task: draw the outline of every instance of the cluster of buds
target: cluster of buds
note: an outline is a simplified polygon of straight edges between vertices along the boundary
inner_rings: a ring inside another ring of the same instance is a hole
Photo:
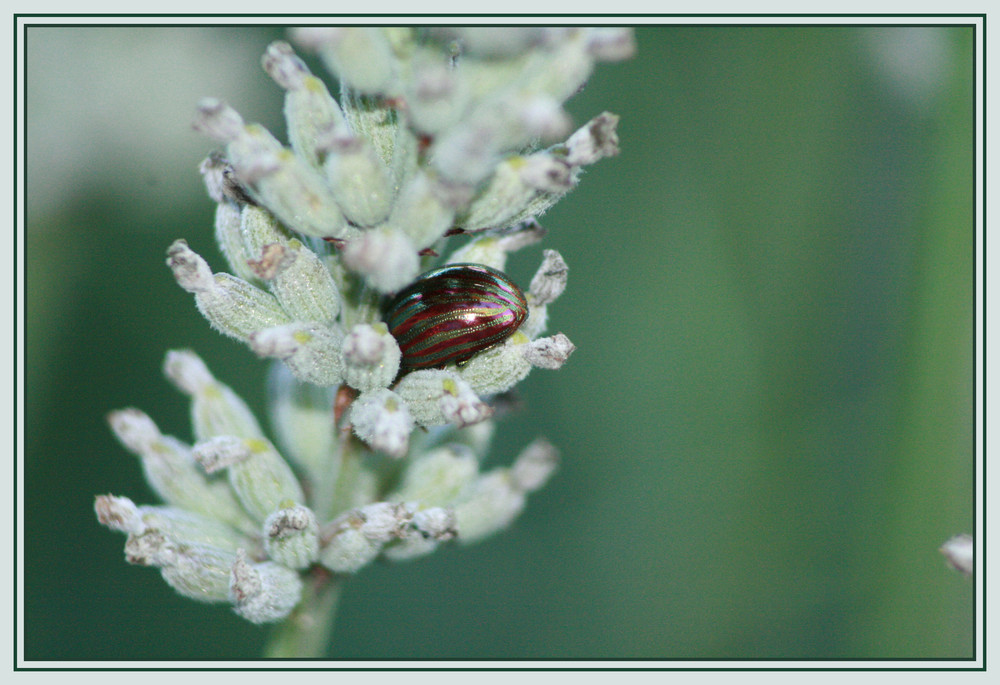
[[[162,434],[150,418],[134,408],[111,413],[110,422],[121,443],[141,458],[149,484],[166,504],[140,507],[124,497],[100,496],[95,507],[101,523],[127,534],[126,557],[132,563],[157,567],[176,591],[198,600],[231,603],[238,614],[254,622],[281,621],[300,603],[306,574],[352,575],[377,558],[400,561],[427,554],[445,541],[474,542],[508,526],[556,468],[556,450],[542,439],[528,445],[509,467],[483,472],[479,466],[492,437],[497,400],[536,367],[559,369],[575,347],[564,334],[545,336],[548,307],[565,289],[567,266],[558,252],[547,250],[524,298],[528,315],[516,331],[468,358],[437,367],[412,368],[385,320],[384,303],[435,262],[449,241],[467,239],[441,263],[482,265],[502,272],[509,253],[539,241],[545,233],[534,220],[575,185],[584,166],[617,152],[616,116],[605,112],[572,134],[562,103],[583,85],[597,61],[629,57],[634,47],[627,29],[529,28],[501,29],[313,28],[293,31],[297,43],[314,52],[342,83],[338,102],[285,41],[268,46],[262,66],[284,91],[289,147],[218,100],[202,101],[194,126],[225,145],[201,165],[206,188],[216,204],[215,236],[230,270],[217,273],[181,239],[169,247],[167,264],[212,326],[274,361],[268,396],[275,443],[270,442],[245,404],[190,351],[168,352],[164,373],[191,401],[193,445]]]

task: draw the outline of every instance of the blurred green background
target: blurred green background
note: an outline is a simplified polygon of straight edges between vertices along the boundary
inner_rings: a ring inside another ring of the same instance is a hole
[[[579,348],[561,372],[535,371],[521,387],[526,410],[503,423],[492,459],[504,464],[536,435],[545,435],[563,451],[562,469],[509,531],[471,548],[450,548],[412,564],[372,566],[347,584],[330,656],[365,659],[410,658],[972,658],[973,586],[946,566],[936,548],[973,525],[973,31],[969,27],[642,27],[634,60],[601,66],[568,107],[579,125],[605,109],[620,114],[621,155],[593,166],[575,191],[541,219],[550,232],[543,246],[561,250],[571,268],[569,289],[551,311],[551,330],[565,332]],[[203,191],[196,165],[215,145],[190,129],[194,104],[205,95],[220,96],[283,138],[282,93],[259,68],[259,55],[284,30],[267,28],[35,28],[27,31],[28,200],[24,547],[24,656],[28,659],[200,659],[256,657],[269,634],[220,608],[176,597],[154,570],[126,566],[122,537],[98,526],[92,508],[95,494],[112,493],[152,501],[136,460],[115,441],[104,419],[109,410],[136,405],[154,417],[164,432],[190,439],[186,403],[159,371],[167,349],[191,347],[262,416],[266,366],[243,347],[212,332],[164,264],[166,247],[180,236],[220,268],[211,233],[213,206]],[[525,285],[541,257],[539,246],[513,257],[510,273]]]

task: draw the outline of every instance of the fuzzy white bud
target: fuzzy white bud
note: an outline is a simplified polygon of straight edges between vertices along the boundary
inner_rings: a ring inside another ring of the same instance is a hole
[[[126,533],[141,533],[146,527],[135,504],[129,498],[106,495],[95,498],[95,510],[99,523],[113,530]]]
[[[331,409],[333,405],[333,391],[329,388],[322,388],[298,381],[283,363],[274,363],[271,369],[268,386],[269,406],[276,439],[283,453],[315,483],[331,475],[331,461],[336,465],[339,452],[339,444],[335,436],[335,428],[331,420]]]
[[[339,384],[343,378],[342,371],[340,347],[343,335],[339,331],[322,324],[297,322],[287,325],[279,326],[259,331],[251,335],[249,342],[251,348],[258,356],[279,359],[283,361],[295,377],[302,381],[321,386],[331,386]]]
[[[547,369],[557,369],[561,367],[576,348],[566,335],[558,333],[552,336],[534,340],[524,347],[523,353],[526,360],[534,366]]]
[[[305,506],[297,505],[274,512],[268,516],[263,525],[265,549],[272,560],[294,569],[304,569],[317,559],[319,550],[318,524],[315,514]]]
[[[403,532],[410,520],[411,515],[407,508],[397,503],[383,501],[370,504],[360,508],[356,512],[361,520],[359,530],[367,537],[373,540],[384,542],[401,537]]]
[[[152,490],[164,501],[172,505],[244,528],[249,520],[226,483],[209,480],[194,458],[190,447],[173,437],[162,435],[151,419],[139,410],[126,409],[110,413],[108,418],[110,425],[120,441],[141,459],[145,478]]]
[[[432,507],[418,511],[414,514],[412,519],[413,527],[424,536],[439,541],[452,539],[456,534],[456,521],[454,512],[451,508]]]
[[[507,471],[498,469],[479,478],[467,494],[464,500],[455,504],[455,516],[459,542],[466,543],[477,541],[506,528],[523,509],[526,502],[524,492],[513,485]]]
[[[477,457],[468,447],[454,445],[436,449],[422,455],[413,462],[406,471],[403,482],[398,490],[391,495],[390,499],[409,502],[419,502],[425,505],[444,506],[458,497],[475,479],[480,471]]]
[[[565,291],[568,275],[568,267],[559,252],[552,250],[543,250],[543,262],[533,277],[529,287],[529,293],[533,299],[533,304],[542,305],[550,303],[558,298]]]
[[[399,196],[393,206],[388,221],[389,225],[408,235],[416,249],[422,249],[433,245],[452,226],[455,216],[455,208],[448,190],[425,173],[418,173],[410,178],[401,190]]]
[[[534,441],[525,448],[515,461],[511,468],[511,478],[516,487],[526,492],[533,492],[543,487],[557,468],[559,460],[558,452],[553,445],[544,439],[540,438]]]
[[[383,29],[362,27],[346,27],[342,28],[312,29],[307,28],[299,29],[293,34],[298,41],[318,50],[327,67],[337,75],[345,86],[364,94],[381,94],[390,90],[395,78],[395,62],[390,45]]]
[[[274,296],[259,289],[245,281],[225,273],[212,274],[205,260],[190,249],[185,241],[179,240],[174,242],[168,251],[168,263],[180,287],[194,294],[199,311],[220,332],[245,341],[255,331],[289,322],[289,318]]]
[[[239,439],[222,436],[195,445],[195,457],[210,471],[227,468],[230,485],[246,511],[257,521],[263,521],[274,511],[305,501],[305,496],[292,470],[273,446],[268,441],[257,439]]]
[[[388,216],[393,204],[394,180],[388,168],[370,144],[359,136],[337,131],[334,135],[326,137],[322,144],[326,156],[323,168],[327,182],[341,209],[350,221],[359,226],[373,226],[384,220]]]
[[[487,419],[492,413],[492,409],[480,400],[469,384],[453,371],[433,369],[424,369],[409,373],[397,384],[396,391],[406,403],[415,421],[420,425],[431,426],[447,423],[454,423],[461,426],[468,425]]]
[[[502,344],[480,353],[472,358],[460,371],[461,378],[469,385],[474,392],[482,396],[489,396],[508,390],[527,376],[532,366],[524,354],[525,349],[529,342],[523,332],[519,330]]]
[[[295,231],[309,236],[349,239],[357,235],[357,230],[347,224],[334,198],[319,172],[289,150],[284,149],[273,136],[260,126],[252,125],[244,128],[240,135],[227,145],[227,154],[238,176],[257,203],[265,207],[284,223]]]
[[[616,128],[619,121],[619,116],[608,112],[604,112],[593,119],[570,136],[565,145],[568,151],[566,159],[567,163],[573,166],[578,166],[591,164],[603,158],[617,155],[619,151]]]
[[[361,394],[353,403],[350,412],[350,418],[355,434],[374,449],[400,459],[407,453],[409,437],[414,427],[414,422],[405,402],[394,392],[385,388],[379,388]]]
[[[325,567],[334,572],[348,574],[355,573],[373,561],[381,551],[383,543],[379,541],[370,539],[355,527],[347,527],[336,534],[326,547],[322,549],[319,562]]]
[[[195,439],[200,441],[221,435],[226,435],[252,439],[263,439],[263,433],[256,419],[245,402],[228,387],[216,381],[204,363],[195,353],[185,350],[173,350],[166,355],[164,367],[165,375],[183,392],[191,397],[192,403],[191,412]]]
[[[204,98],[198,103],[196,117],[193,123],[195,130],[205,134],[221,142],[228,142],[237,139],[242,133],[244,126],[243,118],[231,107],[219,99],[213,98]]]
[[[401,354],[398,344],[388,331],[384,324],[380,323],[373,326],[368,324],[357,324],[345,337],[342,348],[344,376],[345,382],[358,390],[367,391],[387,387],[394,379],[399,369]]]
[[[229,596],[234,605],[234,611],[242,617],[254,623],[269,623],[278,621],[286,617],[300,600],[302,592],[302,581],[295,571],[274,562],[250,563],[246,553],[241,551],[231,566]]]
[[[369,285],[381,292],[386,293],[397,291],[409,283],[417,276],[419,269],[417,249],[410,238],[401,231],[377,228],[366,232],[359,238],[350,242],[344,247],[342,255],[345,265],[352,270],[364,276]]]
[[[161,531],[150,528],[137,535],[130,535],[125,545],[126,559],[130,564],[158,567],[165,581],[177,592],[194,600],[213,603],[227,601],[229,593],[229,572],[235,557],[234,553],[208,546],[180,544],[172,540]]]
[[[298,321],[314,321],[332,325],[340,309],[340,294],[330,272],[313,251],[305,247],[300,241],[293,239],[283,243],[273,243],[266,246],[259,261],[250,263],[252,267],[259,267],[258,276],[268,281],[272,292],[283,309],[291,319]]]

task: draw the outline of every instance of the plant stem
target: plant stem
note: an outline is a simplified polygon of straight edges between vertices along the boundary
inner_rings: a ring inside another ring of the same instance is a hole
[[[339,598],[344,578],[318,569],[319,573],[313,573],[303,593],[302,601],[287,619],[276,628],[264,650],[264,656],[268,658],[323,658],[328,651]]]

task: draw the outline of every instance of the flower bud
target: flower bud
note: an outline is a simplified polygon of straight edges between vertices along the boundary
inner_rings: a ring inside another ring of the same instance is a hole
[[[241,535],[232,527],[212,518],[175,507],[143,506],[138,509],[146,527],[161,531],[172,540],[182,545],[206,547],[234,553],[240,547],[247,547],[248,539]]]
[[[139,512],[138,508],[129,498],[104,495],[95,498],[95,510],[99,523],[119,532],[137,534],[143,532],[146,527]]]
[[[511,478],[516,487],[525,492],[533,492],[543,487],[558,466],[559,456],[554,446],[545,439],[539,438],[527,446],[516,459],[510,470]]]
[[[454,423],[459,426],[470,425],[486,419],[492,414],[492,409],[480,399],[466,381],[452,370],[425,369],[409,373],[397,384],[396,391],[405,401],[415,421],[422,426],[432,426],[447,423]],[[472,359],[476,359],[490,353],[487,350]]]
[[[289,615],[301,599],[302,591],[302,580],[295,571],[274,562],[250,563],[245,552],[241,551],[231,566],[229,596],[234,605],[234,612],[253,623],[269,623],[279,621]]]
[[[379,157],[392,171],[394,179],[401,179],[414,171],[418,162],[418,141],[413,132],[406,126],[401,124],[401,117],[392,109],[395,104],[394,98],[375,97],[360,95],[356,91],[341,89],[341,102],[349,127],[353,134],[369,142]]]
[[[451,508],[432,507],[416,512],[412,518],[413,528],[419,532],[424,537],[439,541],[449,540],[456,536],[456,521],[454,512]]]
[[[240,230],[241,218],[241,202],[236,199],[232,169],[232,165],[221,155],[216,153],[203,160],[199,167],[209,195],[217,204],[215,208],[215,240],[233,273],[244,280],[253,282],[257,279],[247,266],[247,253],[243,243],[243,236]],[[243,196],[242,200],[250,200]]]
[[[482,476],[473,484],[463,500],[454,505],[457,532],[459,541],[465,544],[477,541],[507,527],[518,516],[525,506],[526,499],[523,491],[513,486],[507,469],[498,469]]]
[[[215,98],[204,98],[198,103],[196,116],[193,125],[194,129],[211,137],[219,142],[227,142],[237,139],[242,133],[245,125],[242,117],[231,107],[222,101]]]
[[[422,455],[413,461],[406,470],[403,481],[399,489],[391,495],[389,499],[407,502],[419,502],[425,506],[442,506],[451,503],[473,482],[478,474],[478,460],[471,450],[463,446],[455,445],[436,449]]]
[[[320,553],[320,564],[337,573],[355,573],[375,559],[381,551],[385,543],[403,536],[409,523],[410,511],[402,505],[386,502],[376,502],[352,511],[342,517],[329,537],[329,542]]]
[[[545,151],[519,158],[515,168],[519,180],[527,188],[551,194],[563,194],[573,188],[576,183],[576,171],[564,161]]]
[[[227,150],[241,179],[245,181],[258,203],[264,206],[291,229],[306,235],[323,238],[350,239],[357,235],[357,230],[347,224],[332,195],[319,173],[290,151],[280,148],[272,149],[270,134],[258,127],[248,127],[248,136],[230,144]]]
[[[327,182],[341,209],[349,220],[359,226],[373,226],[382,221],[388,216],[393,204],[394,180],[385,164],[372,147],[362,138],[341,131],[324,139],[323,148],[326,156],[323,168]]]
[[[444,59],[426,61],[416,67],[412,82],[408,85],[406,96],[410,124],[415,130],[428,134],[435,134],[454,124],[467,106],[469,98],[469,88],[466,80],[458,77],[453,69],[449,67]]]
[[[264,272],[256,274],[261,278],[268,280],[272,292],[283,309],[292,320],[300,321],[320,322],[326,324],[334,323],[340,308],[340,294],[329,271],[315,253],[293,238],[284,244],[274,242],[268,246],[260,261],[252,262],[251,266],[265,267]],[[265,268],[273,264],[273,269]]]
[[[264,545],[269,557],[273,560],[293,569],[304,569],[317,559],[319,550],[318,525],[315,514],[305,506],[298,505],[279,510],[269,515],[264,523]]]
[[[559,297],[564,291],[567,283],[568,267],[560,254],[554,250],[543,250],[544,261],[532,279],[529,288],[529,293],[533,299],[533,303],[540,305],[550,303]]]
[[[453,382],[446,381],[443,385],[444,391],[439,403],[443,418],[459,427],[463,427],[477,423],[490,417],[493,413],[493,409],[479,399],[476,393],[459,379]]]
[[[168,263],[179,285],[186,290],[193,293],[199,310],[212,325],[221,332],[244,341],[255,331],[289,322],[289,318],[281,308],[274,296],[259,289],[247,282],[225,273],[212,275],[206,262],[188,247],[185,241],[179,240],[174,242],[168,252]]]
[[[456,536],[454,511],[450,508],[433,507],[417,511],[413,514],[410,528],[400,540],[385,547],[382,555],[391,561],[397,562],[410,560],[433,552],[441,542],[449,540]]]
[[[199,441],[222,435],[253,439],[264,439],[263,434],[256,419],[245,403],[228,387],[218,382],[211,374],[201,359],[191,351],[175,350],[167,353],[164,368],[166,376],[183,392],[192,398],[191,412],[195,439]]]
[[[179,553],[177,545],[172,543],[162,532],[154,529],[143,528],[140,532],[131,534],[127,537],[124,550],[126,562],[133,565],[159,567],[175,564]]]
[[[226,483],[209,480],[192,455],[190,448],[173,437],[162,435],[149,417],[135,408],[110,413],[108,419],[111,427],[124,446],[141,458],[145,478],[151,489],[166,503],[244,528],[249,520]]]
[[[323,566],[336,573],[352,574],[357,572],[370,563],[378,556],[383,546],[382,542],[369,539],[355,527],[348,527],[337,533],[321,552],[319,561]]]
[[[524,92],[548,95],[560,102],[564,102],[584,85],[592,72],[594,62],[593,58],[588,52],[587,36],[583,28],[562,35],[562,40],[555,43],[541,55],[542,59],[535,63],[533,69],[524,75],[522,81]]]
[[[310,481],[317,482],[324,476],[330,475],[331,465],[337,463],[340,448],[330,416],[333,399],[331,390],[298,381],[284,364],[277,363],[272,366],[269,378],[269,393],[270,424],[274,427],[276,440],[284,454],[296,465],[305,471]]]
[[[284,245],[292,238],[292,234],[280,224],[274,216],[265,209],[254,206],[244,206],[241,212],[241,224],[240,229],[247,259],[259,258],[262,252],[267,245],[275,244]],[[256,270],[253,278],[260,278]]]
[[[384,228],[377,228],[364,232],[359,238],[348,243],[344,248],[342,254],[344,263],[352,270],[364,276],[369,285],[381,292],[386,293],[397,291],[412,281],[417,275],[419,268],[417,250],[411,239],[401,231]]]
[[[268,441],[260,439],[240,439],[227,436],[221,436],[196,444],[193,454],[209,473],[223,468],[227,468],[230,485],[246,511],[257,521],[264,521],[273,511],[306,501],[304,495],[293,471]]]
[[[215,239],[226,260],[235,276],[254,285],[260,285],[260,280],[247,263],[251,255],[246,251],[242,231],[242,212],[239,206],[231,202],[222,202],[216,206],[215,221]]]
[[[313,166],[319,168],[325,154],[318,149],[318,141],[332,131],[347,131],[348,127],[342,111],[321,80],[312,75],[302,60],[295,55],[291,47],[285,41],[275,41],[268,48],[263,59],[263,65],[268,74],[286,91],[284,113],[292,148]]]
[[[302,381],[325,387],[339,384],[342,380],[342,372],[340,346],[343,335],[337,330],[320,324],[296,322],[290,324],[271,328],[256,332],[249,339],[251,349],[260,356],[279,359],[283,361],[295,377]]]
[[[227,167],[231,168],[224,156],[217,152],[210,155],[200,163],[199,170],[208,195],[214,202],[222,204],[233,204],[228,202],[224,191],[225,181],[225,171]]]
[[[573,185],[573,178],[565,164],[546,152],[527,157],[515,155],[505,159],[497,165],[489,182],[470,205],[460,224],[466,231],[476,231],[491,228],[501,228],[542,213]],[[555,194],[550,196],[542,191]]]
[[[560,101],[548,94],[542,94],[518,102],[513,117],[521,129],[516,141],[529,140],[554,141],[566,135],[570,131],[571,119],[563,108]]]
[[[254,201],[249,195],[246,189],[236,176],[234,168],[221,152],[214,152],[199,164],[199,170],[202,174],[207,193],[216,203],[233,205],[238,208],[248,205],[253,205]]]
[[[164,580],[179,594],[198,601],[209,602],[224,602],[228,600],[230,569],[235,558],[233,553],[207,546],[178,544],[158,530],[151,528],[138,535],[131,535],[126,542],[126,559],[130,564],[158,567]]]
[[[544,261],[532,279],[527,298],[529,305],[529,317],[520,330],[531,339],[537,338],[546,328],[548,316],[548,305],[562,294],[566,286],[568,269],[560,254],[553,250],[545,250],[544,255]]]
[[[234,111],[217,101],[202,101],[195,127],[227,143],[226,153],[239,179],[257,203],[264,206],[293,230],[310,236],[350,239],[358,232],[346,223],[333,198],[318,172],[281,145],[272,135],[259,125],[242,125],[242,119]]]
[[[196,546],[212,548],[235,553],[238,548],[247,546],[247,539],[230,526],[215,519],[184,509],[168,506],[137,506],[129,499],[124,497],[100,496],[95,500],[95,509],[100,523],[114,530],[135,535],[155,531],[179,546]]]
[[[524,357],[524,351],[529,342],[524,333],[519,330],[502,344],[476,355],[459,371],[461,377],[477,395],[488,396],[506,391],[525,378],[531,370],[531,363]]]
[[[360,520],[359,530],[368,538],[384,542],[401,537],[410,521],[411,514],[405,506],[397,503],[382,501],[366,505],[358,509],[356,513]]]
[[[300,28],[293,34],[297,41],[317,50],[327,67],[338,76],[344,86],[361,93],[374,95],[388,92],[394,82],[395,72],[395,59],[383,29],[363,27],[345,27],[341,28]]]
[[[344,377],[347,384],[363,392],[387,387],[393,380],[398,372],[401,356],[399,347],[382,322],[374,326],[367,324],[357,324],[345,337],[342,348]]]
[[[594,163],[603,158],[617,155],[619,151],[619,142],[616,129],[620,116],[607,112],[603,112],[571,135],[564,144],[567,150],[566,162],[572,166],[577,167]]]
[[[460,122],[443,133],[435,141],[432,147],[431,162],[434,168],[446,180],[453,183],[475,186],[489,178],[500,157],[499,148],[499,135],[495,128],[487,123],[477,125],[471,122]]]
[[[171,269],[176,281],[184,290],[194,293],[202,293],[211,291],[215,286],[212,272],[206,261],[190,249],[185,240],[177,240],[169,247],[167,264]]]
[[[561,367],[576,348],[566,335],[558,333],[552,336],[534,340],[524,347],[523,353],[526,360],[532,365],[540,368],[551,369],[557,369]]]
[[[388,223],[408,235],[418,250],[431,246],[452,226],[455,216],[455,210],[447,196],[446,190],[442,188],[425,173],[416,173],[406,182],[392,208]]]
[[[396,458],[402,458],[407,453],[409,436],[413,429],[414,423],[407,406],[397,394],[385,388],[381,388],[362,393],[352,404],[350,418],[355,434],[374,449]]]

